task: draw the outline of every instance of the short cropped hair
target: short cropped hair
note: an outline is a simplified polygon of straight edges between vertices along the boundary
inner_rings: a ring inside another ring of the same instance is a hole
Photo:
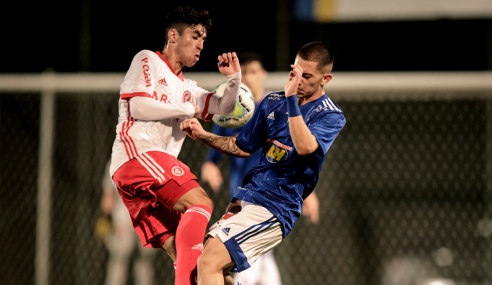
[[[246,64],[247,64],[257,61],[255,62],[259,62],[262,68],[265,69],[264,66],[263,58],[261,54],[257,52],[242,52],[238,54],[238,58],[240,62],[241,65]]]
[[[194,28],[200,24],[208,33],[212,27],[212,22],[208,10],[195,10],[194,8],[187,6],[184,7],[176,7],[170,10],[166,16],[165,27],[165,41],[164,46],[166,46],[169,39],[168,34],[169,30],[176,29],[180,35],[187,28]]]
[[[334,56],[333,52],[330,47],[325,44],[321,42],[311,42],[306,44],[300,48],[297,54],[301,59],[308,61],[317,62],[317,69],[321,69],[326,66],[330,66],[330,71],[334,61]]]

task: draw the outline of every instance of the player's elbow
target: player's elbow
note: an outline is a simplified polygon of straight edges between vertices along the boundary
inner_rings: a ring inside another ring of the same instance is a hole
[[[307,144],[301,144],[298,148],[296,145],[296,150],[299,155],[301,156],[305,156],[310,154],[314,152],[315,152],[318,147],[318,144],[309,144],[305,143]]]
[[[227,115],[233,115],[234,112],[236,107],[236,103],[235,101],[230,103],[225,107],[226,109]]]

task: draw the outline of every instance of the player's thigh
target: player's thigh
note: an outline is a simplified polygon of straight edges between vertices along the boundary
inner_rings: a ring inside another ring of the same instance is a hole
[[[206,193],[201,187],[196,187],[183,194],[173,206],[172,209],[179,212],[183,213],[189,207],[193,205],[203,205],[213,209],[213,202]]]
[[[209,238],[206,242],[201,256],[199,258],[198,262],[198,266],[199,270],[213,270],[213,271],[226,269],[226,267],[229,271],[233,263],[233,261],[227,249],[223,243],[219,238]]]

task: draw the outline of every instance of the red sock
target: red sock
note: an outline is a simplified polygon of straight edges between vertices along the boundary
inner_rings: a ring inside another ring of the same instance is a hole
[[[203,248],[203,243],[205,232],[211,216],[212,211],[209,207],[202,205],[196,205],[189,207],[180,220],[177,230],[175,240],[175,244],[177,253],[177,257],[175,269],[175,285],[192,285],[196,284],[196,274],[197,258],[201,255]]]

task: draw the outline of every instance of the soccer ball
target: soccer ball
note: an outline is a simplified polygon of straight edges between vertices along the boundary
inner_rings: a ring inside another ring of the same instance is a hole
[[[229,116],[219,115],[215,114],[212,119],[214,123],[222,127],[227,128],[237,128],[242,126],[246,124],[251,118],[253,114],[255,107],[255,102],[253,93],[251,91],[245,84],[241,83],[240,87],[239,98],[235,109],[233,114]],[[223,82],[218,85],[214,88],[213,92],[219,95],[223,95],[227,83]]]

